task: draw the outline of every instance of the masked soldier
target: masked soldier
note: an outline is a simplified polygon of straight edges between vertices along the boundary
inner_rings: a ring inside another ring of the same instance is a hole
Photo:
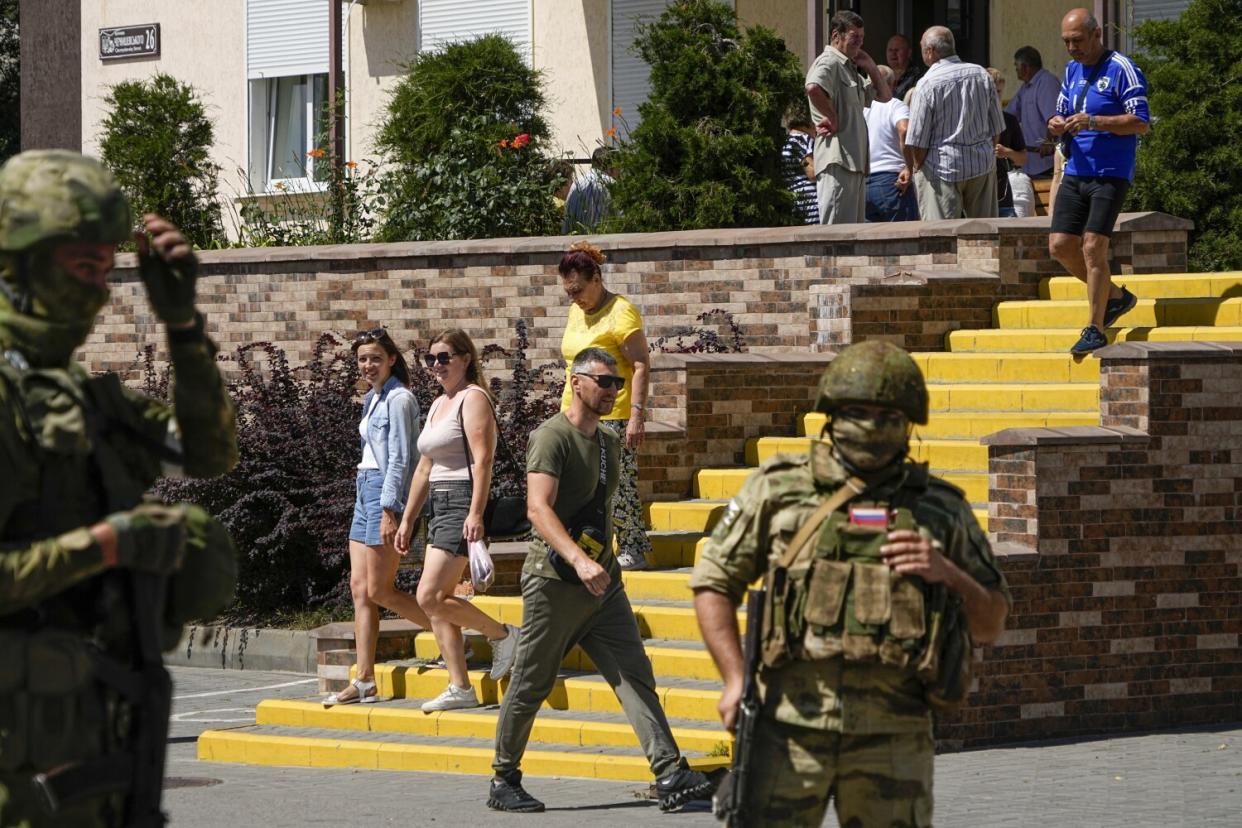
[[[735,609],[750,583],[765,576],[766,598],[758,644],[758,722],[745,775],[737,770],[725,786],[743,778],[739,810],[725,815],[733,825],[820,825],[830,798],[842,826],[924,826],[932,824],[932,711],[959,703],[968,692],[971,642],[990,643],[1001,633],[1010,603],[1007,586],[962,492],[907,458],[912,423],[927,423],[928,393],[921,373],[909,355],[892,344],[870,341],[845,348],[822,375],[816,409],[828,415],[828,440],[814,440],[809,455],[777,455],[750,476],[715,530],[691,578],[699,627],[725,682],[719,709],[726,728],[734,730],[745,674]]]
[[[161,474],[218,475],[231,470],[237,459],[234,413],[193,299],[197,260],[182,235],[166,220],[149,214],[137,239],[142,280],[155,313],[165,325],[175,381],[172,407],[129,390],[114,373],[92,376],[71,359],[109,297],[107,282],[117,244],[132,237],[128,201],[109,172],[94,160],[67,151],[30,151],[11,158],[0,170],[0,675],[0,826],[123,826],[163,824],[160,799],[171,687],[159,653],[177,642],[184,621],[210,616],[232,600],[236,571],[235,551],[224,528],[196,506],[154,503],[145,493]]]

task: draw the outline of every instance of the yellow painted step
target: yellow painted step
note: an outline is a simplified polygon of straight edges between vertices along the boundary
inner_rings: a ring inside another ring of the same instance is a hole
[[[434,698],[448,685],[448,672],[441,668],[411,667],[385,663],[376,665],[375,673],[379,694],[383,697],[421,699]],[[552,692],[543,704],[548,708],[581,712],[623,712],[620,704],[607,682],[595,677],[558,677]],[[713,721],[717,719],[716,705],[721,690],[714,686],[710,688],[657,685],[656,691],[666,715],[698,721]],[[507,677],[498,682],[489,678],[486,670],[469,670],[469,678],[483,704],[498,704],[510,682]],[[738,623],[744,626],[744,617]]]
[[[489,748],[459,746],[447,747],[433,742],[418,744],[249,733],[242,729],[206,731],[198,738],[198,759],[206,761],[229,762],[255,765],[366,769],[492,775],[493,751]],[[561,751],[529,750],[523,756],[523,771],[530,776],[562,776],[634,781],[648,781],[652,777],[645,757]],[[691,767],[706,771],[726,766],[730,760],[723,757],[688,757]]]
[[[986,530],[988,524],[986,507],[982,507],[974,510],[981,526]],[[709,532],[718,518],[718,513],[712,513],[717,515],[712,520],[710,525],[687,526],[683,528],[695,531]],[[688,524],[690,522],[690,518],[697,514],[701,515],[705,513],[697,512],[687,512],[682,515]],[[722,512],[727,503],[726,499],[718,501],[710,501],[718,506]],[[681,640],[681,636],[667,636],[662,634],[657,637],[669,637]]]
[[[1065,328],[1047,328],[1019,330],[959,330],[948,334],[948,347],[954,352],[1066,352],[1079,339],[1079,331]],[[1242,341],[1242,326],[1177,326],[1155,328],[1147,327],[1111,329],[1105,332],[1109,342],[1146,341],[1172,342],[1177,341]]]
[[[929,462],[932,468],[938,470],[958,470],[987,471],[987,448],[973,440],[911,440],[911,457],[920,462]],[[778,453],[805,453],[809,451],[809,437],[764,437],[747,440],[746,460],[756,466]]]
[[[419,709],[381,704],[340,706],[325,708],[319,702],[291,700],[265,700],[256,708],[256,725],[301,728],[316,728],[377,733],[397,733],[429,737],[493,739],[496,733],[498,710],[462,711],[447,711],[425,714]],[[631,727],[624,723],[544,716],[536,718],[530,737],[533,742],[553,745],[638,747],[639,742]],[[731,738],[721,729],[677,727],[672,730],[679,747],[688,752],[703,753],[719,752],[731,746]]]
[[[1124,285],[1141,298],[1154,299],[1166,298],[1223,297],[1242,294],[1242,272],[1218,273],[1142,274],[1116,275],[1112,277],[1115,284]],[[1062,276],[1045,280],[1041,285],[1041,298],[1056,300],[1086,300],[1085,283],[1071,276]]]
[[[657,677],[719,680],[720,676],[706,650],[649,643],[645,647]],[[631,600],[659,600],[690,601],[693,595],[688,585],[690,573],[628,572],[623,575]],[[416,635],[414,657],[422,659],[435,659],[441,655],[438,645],[430,631]],[[561,661],[562,669],[594,671],[596,666],[581,648],[574,646]],[[480,634],[470,634],[469,639],[473,654],[472,663],[491,661],[491,644]]]
[[[1058,427],[1099,424],[1098,412],[1091,411],[1075,412],[1000,412],[986,413],[942,411],[931,414],[928,425],[916,426],[915,435],[927,439],[979,439],[1000,430],[1011,428]],[[801,418],[800,428],[803,435],[819,435],[826,421],[826,416],[817,412],[809,412]],[[1092,364],[1098,373],[1098,360],[1083,360],[1083,364]]]
[[[660,638],[681,641],[699,641],[700,637],[693,610],[690,606],[671,606],[630,600],[643,638]],[[518,597],[508,597],[477,595],[471,601],[484,612],[503,623],[510,623],[520,626],[522,618],[522,599]],[[688,595],[684,600],[689,601]]]
[[[754,466],[746,468],[706,469],[696,472],[696,481],[705,488],[721,492],[717,497],[730,498],[736,495],[744,481],[755,469]],[[986,470],[976,472],[958,471],[939,473],[941,477],[965,491],[967,499],[973,503],[986,503],[988,498],[988,484]],[[1093,422],[1098,423],[1098,415]]]
[[[1093,411],[1098,410],[1099,385],[1086,383],[1035,383],[1031,384],[1007,383],[961,383],[950,385],[933,385],[929,387],[930,404],[933,412],[946,410],[969,411]]]
[[[697,550],[706,536],[700,532],[680,531],[670,532],[653,530],[648,533],[652,544],[652,550],[648,557],[649,562],[653,567],[666,568],[693,566],[697,559]]]
[[[625,571],[622,575],[627,594],[632,602],[655,601],[689,601],[693,597],[687,585],[689,576],[687,571],[672,572],[668,571],[644,570],[642,571]]]
[[[971,383],[1055,382],[1098,381],[1098,365],[1073,360],[1069,354],[1055,354],[1015,353],[1002,356],[984,353],[919,352],[912,355],[929,384],[964,382]]]
[[[1131,327],[1192,326],[1242,326],[1242,297],[1224,299],[1198,298],[1146,299],[1140,298],[1136,306],[1122,318],[1125,325]],[[1032,329],[1061,328],[1080,329],[1088,322],[1088,308],[1086,300],[1039,300],[1002,302],[995,309],[996,325],[1003,329]]]
[[[677,501],[655,502],[648,505],[649,525],[653,530],[709,532],[723,515],[726,504],[724,500],[685,500]]]

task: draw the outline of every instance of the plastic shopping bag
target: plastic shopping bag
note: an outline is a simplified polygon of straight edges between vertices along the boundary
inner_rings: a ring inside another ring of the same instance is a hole
[[[473,588],[476,593],[484,593],[492,586],[495,577],[494,566],[486,545],[483,541],[475,541],[468,544],[470,573]]]

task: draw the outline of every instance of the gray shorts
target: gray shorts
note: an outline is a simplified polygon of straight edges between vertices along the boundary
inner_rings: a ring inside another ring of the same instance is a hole
[[[472,498],[472,485],[470,481],[431,482],[431,516],[428,534],[428,545],[445,551],[453,555],[464,556],[468,554],[468,546],[463,533],[464,522],[468,514]]]

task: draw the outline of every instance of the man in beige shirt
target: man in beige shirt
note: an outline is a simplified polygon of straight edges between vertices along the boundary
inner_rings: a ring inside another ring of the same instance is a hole
[[[864,36],[863,19],[854,12],[842,11],[835,14],[830,20],[830,43],[812,65],[805,78],[806,92],[817,134],[813,153],[819,215],[821,224],[858,223],[865,221],[865,183],[869,161],[868,133],[863,111],[872,101],[885,102],[891,98],[889,84],[880,74],[874,61],[861,47]]]

